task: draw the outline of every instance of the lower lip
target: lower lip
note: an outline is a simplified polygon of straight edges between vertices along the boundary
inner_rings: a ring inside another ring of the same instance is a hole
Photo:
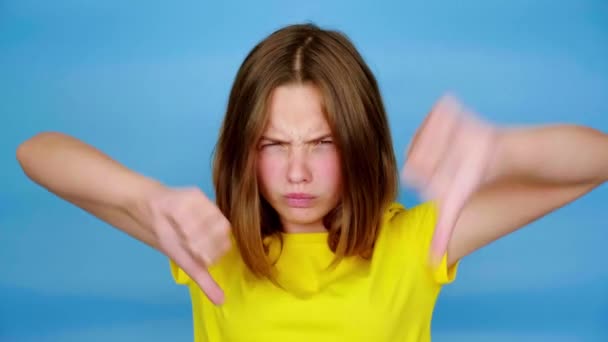
[[[312,206],[313,198],[299,198],[287,197],[286,199],[288,206],[298,208],[304,208]]]

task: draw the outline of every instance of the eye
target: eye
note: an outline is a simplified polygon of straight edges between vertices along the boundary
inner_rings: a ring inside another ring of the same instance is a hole
[[[260,144],[260,148],[262,149],[271,147],[280,146],[278,147],[282,146],[282,143],[278,142],[266,142],[268,143],[264,143]]]
[[[317,145],[321,146],[326,145],[332,145],[333,143],[334,142],[330,139],[324,139],[319,141],[318,140]]]

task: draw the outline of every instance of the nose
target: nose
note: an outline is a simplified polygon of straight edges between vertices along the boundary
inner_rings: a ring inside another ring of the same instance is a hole
[[[308,158],[304,149],[300,148],[294,148],[289,155],[287,174],[288,181],[295,184],[300,183],[306,183],[311,181],[312,175],[308,163]]]

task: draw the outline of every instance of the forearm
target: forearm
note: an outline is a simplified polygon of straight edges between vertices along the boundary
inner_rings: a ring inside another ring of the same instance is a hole
[[[109,208],[114,208],[125,211],[149,192],[161,186],[158,182],[133,172],[97,149],[77,139],[61,133],[49,132],[39,134],[21,144],[17,151],[17,158],[25,174],[33,181],[60,197],[72,202],[76,201]]]
[[[504,129],[499,132],[498,137],[497,149],[494,160],[490,164],[489,178],[493,180],[514,180],[547,184],[595,184],[605,182],[608,178],[608,135],[592,128],[572,125],[551,125],[538,127]]]

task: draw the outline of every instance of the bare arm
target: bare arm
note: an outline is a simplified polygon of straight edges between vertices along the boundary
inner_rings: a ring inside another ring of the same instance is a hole
[[[550,125],[538,127],[508,130],[502,133],[497,156],[489,171],[492,181],[476,192],[465,206],[461,215],[456,224],[448,249],[449,265],[470,253],[518,229],[579,198],[608,180],[608,135],[591,128],[572,125]]]
[[[459,259],[579,198],[608,180],[608,135],[590,127],[561,124],[527,127],[502,128],[483,121],[452,97],[447,95],[438,101],[417,131],[410,148],[401,178],[428,199],[432,199],[439,204],[439,214],[431,246],[430,262],[435,267],[447,251],[448,265],[452,265]]]
[[[231,248],[230,224],[219,209],[202,191],[195,187],[176,189],[169,188],[154,180],[130,170],[97,149],[73,137],[58,132],[47,132],[38,134],[20,145],[17,151],[17,158],[27,176],[42,187],[161,252],[177,263],[200,287],[215,304],[223,301],[223,293],[206,269]]]
[[[92,146],[66,134],[55,132],[46,132],[38,134],[24,142],[17,148],[17,158],[25,174],[33,181],[59,197],[77,206],[135,238],[158,250],[159,244],[155,235],[150,226],[143,223],[144,215],[137,215],[138,203],[142,202],[144,197],[153,192],[162,188],[160,183],[130,170]]]

